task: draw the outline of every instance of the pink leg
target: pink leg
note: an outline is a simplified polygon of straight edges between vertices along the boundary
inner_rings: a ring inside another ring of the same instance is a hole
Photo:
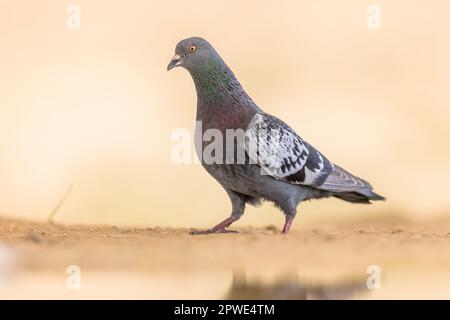
[[[294,217],[286,215],[285,218],[285,223],[283,229],[281,233],[283,234],[287,234],[288,233],[292,223],[294,219]]]
[[[229,230],[225,228],[227,228],[234,222],[238,220],[240,217],[231,216],[212,228],[207,230],[193,230],[189,233],[192,235],[212,234],[213,233],[235,233],[238,231]]]

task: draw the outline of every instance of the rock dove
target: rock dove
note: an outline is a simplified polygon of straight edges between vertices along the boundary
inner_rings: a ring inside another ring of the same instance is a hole
[[[353,203],[368,203],[372,200],[384,200],[384,198],[372,191],[372,186],[366,181],[353,175],[331,162],[321,153],[298,135],[294,130],[281,120],[263,111],[247,94],[233,73],[216,51],[206,40],[198,37],[193,37],[182,40],[177,44],[174,55],[167,68],[183,67],[192,75],[197,94],[196,132],[200,132],[203,139],[196,139],[196,150],[204,169],[222,185],[231,200],[232,208],[231,216],[209,230],[193,230],[191,234],[202,234],[236,232],[227,228],[243,215],[246,204],[257,205],[263,200],[271,201],[285,214],[285,223],[281,233],[287,234],[296,215],[298,204],[304,200],[324,198],[332,196]],[[224,150],[219,148],[210,153],[216,161],[208,161],[201,152],[213,142],[210,134],[205,138],[208,132],[221,133],[224,141],[220,144]],[[229,131],[244,132],[244,139],[239,139],[238,135],[234,136],[231,145],[226,138]],[[232,148],[232,159],[228,156]]]

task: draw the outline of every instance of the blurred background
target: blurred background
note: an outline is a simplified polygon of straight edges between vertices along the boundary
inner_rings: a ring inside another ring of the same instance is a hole
[[[448,40],[450,4],[446,1],[375,1],[381,10],[381,29],[372,31],[367,25],[369,1],[282,1],[262,3],[258,1],[172,1],[168,2],[144,1],[49,1],[0,1],[0,214],[11,217],[44,220],[72,182],[74,189],[54,220],[64,222],[183,227],[206,227],[226,217],[231,209],[225,191],[198,165],[176,165],[171,160],[171,133],[178,128],[193,129],[196,107],[195,89],[188,73],[181,69],[165,72],[178,40],[192,36],[202,36],[212,43],[256,102],[266,111],[283,119],[334,162],[371,182],[377,192],[387,197],[389,201],[371,206],[355,206],[333,200],[306,203],[299,209],[303,219],[293,227],[326,220],[358,217],[362,215],[395,214],[421,219],[445,215],[450,210],[450,199],[446,185],[450,178],[450,151],[446,139],[450,134],[450,44]],[[282,224],[282,214],[268,204],[259,209],[249,208],[240,226]],[[67,26],[69,4],[77,4],[81,9],[80,30],[70,30]]]

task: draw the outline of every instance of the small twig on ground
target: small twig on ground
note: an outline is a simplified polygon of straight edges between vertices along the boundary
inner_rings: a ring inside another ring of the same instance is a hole
[[[58,213],[66,200],[73,190],[74,186],[74,182],[71,182],[66,191],[58,202],[50,213],[47,220],[49,221],[47,222],[53,222],[53,220],[54,216]]]

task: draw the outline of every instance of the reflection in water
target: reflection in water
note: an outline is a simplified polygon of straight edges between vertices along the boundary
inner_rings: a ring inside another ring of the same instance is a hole
[[[215,299],[261,299],[294,300],[317,299],[352,299],[366,296],[370,291],[365,287],[366,279],[346,278],[331,282],[305,280],[303,276],[298,277],[293,273],[284,273],[278,278],[272,278],[274,271],[264,271],[264,275],[271,277],[272,281],[261,281],[251,273],[247,280],[243,272],[234,272],[232,281],[228,270],[222,270],[196,271],[183,273],[178,271],[172,272],[163,271],[159,272],[121,272],[97,270],[93,271],[89,269],[82,271],[82,284],[80,290],[68,290],[66,286],[68,276],[63,272],[56,273],[50,272],[28,272],[17,274],[11,273],[10,263],[5,269],[0,260],[0,300],[5,299],[156,299],[187,299],[192,300]],[[2,249],[0,245],[0,259],[2,256]]]
[[[16,257],[15,252],[9,247],[1,243],[0,244],[0,296],[7,292],[8,286],[13,282],[15,273]]]
[[[244,273],[239,271],[234,271],[232,285],[225,298],[230,300],[237,299],[266,299],[287,300],[346,299],[354,297],[356,295],[369,292],[366,286],[366,279],[362,278],[349,278],[336,282],[325,284],[312,284],[311,281],[304,282],[300,281],[295,273],[287,273],[272,283],[268,284],[257,281],[248,282]]]

